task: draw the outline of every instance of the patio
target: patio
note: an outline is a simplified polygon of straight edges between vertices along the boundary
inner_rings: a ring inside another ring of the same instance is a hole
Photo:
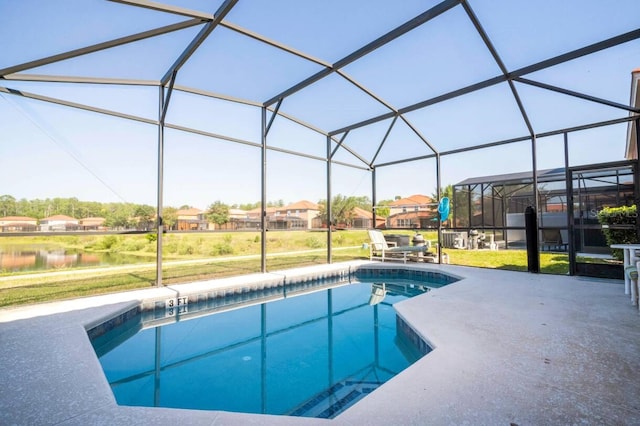
[[[640,408],[637,402],[640,386],[635,374],[640,368],[640,316],[625,294],[622,281],[564,276],[554,276],[443,265],[412,265],[407,268],[432,268],[465,277],[461,281],[396,305],[398,312],[436,349],[333,420],[251,415],[236,413],[117,406],[84,329],[159,292],[171,293],[188,285],[154,289],[11,309],[0,310],[0,357],[2,364],[0,379],[4,384],[0,403],[6,424],[93,424],[330,424],[513,424],[637,424],[640,420]],[[369,263],[359,262],[307,268],[281,273],[309,273]],[[247,279],[265,279],[274,275],[259,275]],[[382,268],[398,265],[375,264]],[[216,283],[197,283],[202,287]]]
[[[460,282],[398,304],[395,309],[435,350],[330,422],[334,424],[640,424],[640,380],[640,319],[620,280],[579,277],[576,256],[584,246],[602,248],[589,233],[602,231],[594,221],[600,208],[639,203],[640,77],[637,60],[640,43],[636,1],[570,3],[490,0],[336,2],[330,7],[310,7],[307,2],[180,1],[152,2],[141,0],[38,2],[8,2],[0,36],[8,41],[0,62],[0,121],[8,143],[0,144],[0,158],[12,158],[0,166],[0,181],[8,183],[2,215],[21,216],[19,199],[47,199],[33,217],[63,214],[92,216],[70,204],[65,212],[54,201],[60,198],[153,206],[154,229],[146,234],[155,241],[156,288],[0,310],[0,406],[5,424],[329,424],[327,420],[117,405],[87,336],[86,329],[151,298],[165,296],[197,286],[216,286],[215,280],[163,287],[163,240],[169,240],[165,219],[172,207],[209,207],[217,199],[229,204],[258,203],[262,273],[227,279],[237,284],[295,273],[312,273],[346,266],[332,263],[332,199],[345,195],[368,199],[373,224],[393,197],[431,193],[438,202],[457,181],[463,190],[452,192],[453,232],[487,231],[497,241],[522,243],[523,225],[506,221],[535,206],[538,232],[546,227],[566,233],[571,275],[546,275],[449,265],[405,265],[409,268],[433,268],[465,277]],[[299,200],[301,195],[325,203],[326,264],[294,271],[272,271],[268,266],[267,208],[270,200]],[[13,233],[26,239],[57,237],[64,232],[25,232]],[[502,186],[479,176],[510,176]],[[548,170],[557,170],[559,179],[544,181]],[[601,176],[615,165],[625,172]],[[436,221],[440,244],[444,226]]]
[[[456,194],[446,226],[456,232],[480,231],[507,245],[521,242],[524,229],[513,217],[534,206],[540,228],[559,228],[571,262],[570,274],[580,273],[575,256],[587,247],[606,248],[593,215],[601,208],[637,203],[640,198],[636,132],[640,102],[637,55],[640,39],[633,0],[624,0],[612,5],[592,0],[577,7],[551,1],[544,8],[530,1],[436,0],[390,4],[382,0],[338,2],[322,8],[284,2],[248,6],[236,0],[151,2],[136,0],[116,0],[91,3],[72,0],[75,5],[63,11],[54,1],[45,8],[11,5],[3,36],[11,42],[0,62],[0,115],[12,124],[6,157],[19,159],[2,168],[1,181],[16,182],[9,190],[53,199],[63,193],[79,198],[115,199],[155,206],[157,283],[162,286],[162,247],[171,208],[212,205],[214,197],[227,204],[258,203],[262,250],[261,272],[267,272],[268,202],[279,199],[324,201],[327,213],[318,228],[326,231],[327,263],[332,263],[331,235],[336,213],[335,198],[362,197],[373,224],[394,198],[420,193],[438,203],[455,182],[468,182]],[[604,179],[622,195],[589,200]],[[523,178],[527,181],[496,185],[477,177],[499,175]],[[29,42],[13,35],[22,33],[22,21],[40,29]],[[614,163],[626,171],[614,176],[590,176]],[[76,214],[74,204],[41,207]],[[4,213],[21,208],[13,195]],[[544,179],[550,169],[559,173],[555,180]],[[440,220],[424,226],[443,230]],[[394,227],[412,229],[412,224],[395,222]]]

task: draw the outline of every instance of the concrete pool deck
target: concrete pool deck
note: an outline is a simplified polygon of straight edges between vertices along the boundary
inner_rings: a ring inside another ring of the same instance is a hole
[[[166,297],[191,285],[175,286],[0,310],[0,405],[2,424],[31,425],[59,424],[72,425],[192,424],[197,425],[251,424],[322,424],[349,425],[372,424],[507,424],[528,425],[551,424],[640,424],[640,381],[634,374],[640,371],[640,315],[624,292],[623,281],[544,275],[453,266],[428,264],[408,266],[412,268],[427,268],[464,277],[458,282],[397,304],[398,313],[433,346],[434,350],[365,398],[332,420],[208,411],[117,406],[86,333],[86,328],[150,298]],[[345,265],[364,265],[368,261],[299,269],[309,272]],[[375,264],[398,269],[398,264]]]

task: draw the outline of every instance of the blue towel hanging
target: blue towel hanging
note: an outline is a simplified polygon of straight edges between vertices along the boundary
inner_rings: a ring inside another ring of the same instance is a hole
[[[449,215],[450,207],[449,197],[443,197],[440,201],[438,207],[438,212],[440,215],[440,220],[441,222],[446,221]]]

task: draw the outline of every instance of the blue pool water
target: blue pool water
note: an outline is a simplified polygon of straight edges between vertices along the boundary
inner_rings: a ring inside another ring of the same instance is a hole
[[[428,291],[444,283],[385,278],[385,281],[333,283],[295,292],[284,288],[282,292],[255,297],[231,295],[213,307],[200,310],[191,319],[194,309],[182,311],[182,319],[175,321],[179,311],[138,315],[92,341],[118,403],[122,405],[169,407],[332,418],[413,363],[430,350],[395,313],[393,303]]]

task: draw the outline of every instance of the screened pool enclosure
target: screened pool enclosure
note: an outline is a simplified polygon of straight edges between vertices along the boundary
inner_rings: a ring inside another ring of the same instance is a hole
[[[581,273],[575,262],[579,256],[609,253],[595,214],[604,207],[637,205],[639,201],[637,152],[640,103],[637,89],[640,63],[640,7],[636,0],[605,1],[414,0],[391,3],[383,0],[307,2],[296,1],[190,0],[36,1],[0,2],[0,34],[5,42],[0,63],[0,99],[2,216],[29,219],[27,200],[44,200],[38,219],[60,213],[56,198],[154,206],[145,233],[154,236],[157,285],[163,282],[163,248],[175,235],[207,229],[173,231],[166,225],[169,209],[205,208],[217,201],[233,206],[255,203],[259,212],[244,221],[253,225],[260,245],[260,272],[268,271],[267,255],[276,249],[269,235],[269,203],[321,202],[326,215],[309,245],[326,248],[325,263],[334,260],[334,200],[339,196],[366,199],[371,206],[367,223],[375,224],[391,200],[418,194],[431,198],[431,208],[444,196],[451,197],[452,217],[446,221],[419,222],[419,228],[437,230],[437,241],[443,248],[467,243],[478,232],[500,250],[524,246],[523,212],[529,205],[536,210],[541,249],[568,253],[571,273]],[[58,235],[25,226],[16,232],[0,232],[0,236]],[[99,213],[71,206],[67,214],[82,220]],[[562,240],[547,244],[546,231],[554,231]],[[409,221],[397,221],[394,226],[413,230]],[[119,234],[116,226],[101,233]],[[297,210],[283,214],[302,218]]]

